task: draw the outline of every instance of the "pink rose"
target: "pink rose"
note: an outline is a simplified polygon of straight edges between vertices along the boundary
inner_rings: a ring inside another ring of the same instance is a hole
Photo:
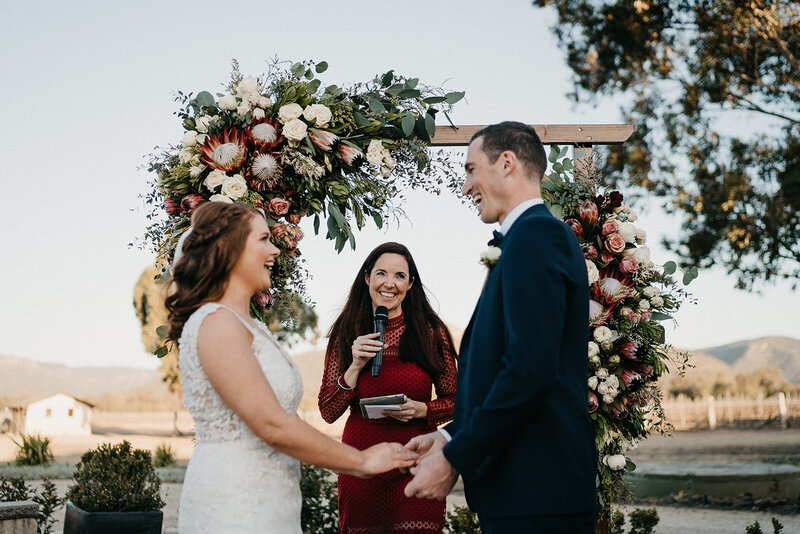
[[[619,265],[621,272],[626,273],[631,273],[637,271],[639,266],[632,256],[627,256],[622,258]]]
[[[613,233],[605,237],[605,248],[610,252],[614,254],[619,254],[625,249],[626,245],[625,240],[617,233]]]
[[[285,199],[277,197],[270,200],[267,207],[270,212],[271,213],[279,217],[285,215],[288,211],[290,206],[290,202]]]
[[[280,242],[285,237],[287,233],[286,226],[280,223],[276,223],[269,228],[271,232],[273,241]]]
[[[647,322],[651,320],[652,316],[652,312],[648,311],[645,311],[640,314],[640,318],[641,322]]]
[[[170,197],[166,197],[164,201],[164,206],[166,211],[168,215],[174,215],[180,212],[181,208],[180,204],[176,201]]]
[[[302,216],[302,214],[291,214],[286,216],[286,220],[290,223],[296,225],[300,223]]]
[[[611,219],[604,222],[602,226],[602,232],[603,236],[607,236],[614,233],[617,233],[619,229],[619,223],[616,219]]]
[[[200,195],[192,193],[185,196],[181,201],[181,208],[185,211],[189,213],[193,212],[200,203],[206,200],[205,198]]]
[[[588,202],[579,207],[579,215],[582,221],[586,224],[590,226],[594,226],[598,222],[599,212],[597,205],[593,202]]]
[[[589,391],[588,408],[588,413],[593,413],[597,410],[599,406],[599,402],[598,398],[595,393]]]
[[[598,253],[597,248],[593,245],[588,243],[583,243],[581,247],[585,257],[588,258],[598,258]]]
[[[572,218],[565,221],[564,222],[571,228],[578,238],[582,238],[583,234],[583,229],[581,223],[576,219]]]
[[[610,253],[606,251],[603,251],[600,256],[601,261],[605,263],[609,263],[613,261],[614,260],[614,256]]]
[[[256,293],[253,298],[256,304],[261,310],[265,311],[269,309],[272,305],[273,301],[272,295],[267,291],[261,291]]]

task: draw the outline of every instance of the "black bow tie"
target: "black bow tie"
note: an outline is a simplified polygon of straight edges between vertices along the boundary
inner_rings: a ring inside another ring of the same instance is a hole
[[[493,246],[498,247],[500,244],[503,238],[504,237],[502,233],[496,230],[494,231],[493,232],[493,238],[488,242],[488,246]]]

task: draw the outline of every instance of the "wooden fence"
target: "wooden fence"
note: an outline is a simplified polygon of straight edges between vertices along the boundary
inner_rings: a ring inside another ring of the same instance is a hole
[[[777,395],[765,398],[761,397],[754,399],[740,396],[708,397],[704,399],[691,399],[682,395],[677,397],[663,400],[662,404],[669,422],[678,430],[687,430],[701,428],[738,427],[754,427],[773,426],[777,427],[800,426],[800,394],[780,393]]]

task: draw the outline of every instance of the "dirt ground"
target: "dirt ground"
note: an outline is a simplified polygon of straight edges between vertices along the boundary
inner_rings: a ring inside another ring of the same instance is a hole
[[[800,429],[733,430],[725,429],[678,432],[671,436],[653,436],[629,454],[636,463],[646,463],[666,461],[787,461],[800,465]],[[180,466],[187,464],[193,451],[192,422],[187,413],[180,413],[177,422],[178,430],[188,435],[171,437],[173,413],[101,413],[95,415],[92,436],[54,438],[51,446],[57,463],[76,463],[83,452],[104,442],[117,442],[127,439],[136,447],[153,451],[161,444],[171,445]],[[656,506],[660,519],[656,533],[712,534],[744,533],[747,525],[758,519],[766,533],[772,531],[769,512],[717,510],[668,506]],[[163,483],[162,495],[166,503],[164,510],[164,534],[177,532],[177,515],[182,483]],[[17,447],[3,434],[0,438],[0,464],[13,461]],[[800,532],[800,515],[776,515],[784,526],[784,533]],[[463,493],[455,489],[448,499],[448,505],[466,505]],[[56,484],[61,495],[66,492],[69,480],[57,480]],[[63,509],[57,513],[59,522],[53,532],[61,532],[64,513]]]

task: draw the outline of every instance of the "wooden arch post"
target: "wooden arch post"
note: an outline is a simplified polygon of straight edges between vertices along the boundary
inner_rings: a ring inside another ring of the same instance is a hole
[[[591,165],[593,148],[597,145],[618,145],[624,143],[632,134],[634,129],[632,124],[599,124],[595,125],[532,125],[544,145],[570,145],[585,151],[581,159],[586,163],[588,173]],[[435,134],[431,141],[432,146],[467,146],[473,135],[486,126],[483,125],[465,125],[456,127],[442,126],[437,126]],[[610,521],[610,504],[598,508],[595,530],[595,534],[610,534],[611,530]]]

